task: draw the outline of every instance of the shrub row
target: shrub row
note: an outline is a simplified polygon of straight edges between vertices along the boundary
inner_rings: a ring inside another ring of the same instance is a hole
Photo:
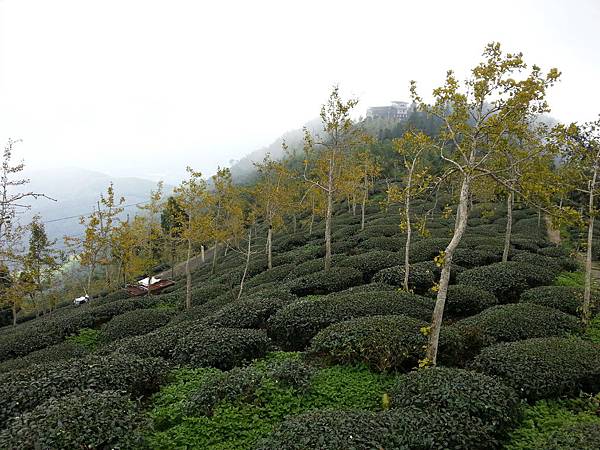
[[[363,279],[363,274],[359,270],[349,267],[337,267],[334,269],[324,270],[300,277],[287,283],[287,286],[291,293],[298,296],[315,295],[320,295],[343,290],[362,283]]]
[[[164,309],[139,309],[124,313],[115,317],[103,326],[100,339],[105,342],[116,340],[131,336],[145,334],[167,324],[173,315],[172,311]]]
[[[278,311],[268,322],[268,334],[277,343],[287,350],[302,350],[314,336],[321,330],[332,324],[358,317],[378,315],[388,315],[399,314],[424,320],[430,319],[434,303],[431,299],[404,292],[392,291],[369,291],[352,293],[345,295],[336,295],[318,298],[309,298],[291,304]]]

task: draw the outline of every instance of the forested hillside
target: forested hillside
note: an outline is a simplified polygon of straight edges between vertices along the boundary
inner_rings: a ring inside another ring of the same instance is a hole
[[[391,125],[352,119],[357,99],[345,99],[335,86],[320,111],[321,128],[304,130],[301,152],[255,163],[255,175],[238,184],[225,167],[208,179],[192,168],[170,196],[157,187],[140,215],[119,221],[123,203],[110,186],[100,199],[98,211],[84,218],[85,236],[68,240],[73,257],[83,272],[77,281],[91,299],[76,307],[70,292],[51,285],[58,273],[49,270],[53,255],[39,223],[19,272],[16,264],[2,268],[2,294],[15,325],[0,327],[0,448],[63,449],[87,448],[216,449],[597,449],[600,445],[600,314],[593,260],[599,246],[594,233],[600,163],[600,122],[549,126],[539,118],[550,110],[545,97],[561,73],[526,65],[521,54],[505,53],[495,42],[485,47],[482,61],[463,84],[450,71],[430,102],[422,98],[415,82],[411,88],[415,111],[407,120]],[[130,297],[123,287],[144,276],[181,265],[185,272],[159,294]]]

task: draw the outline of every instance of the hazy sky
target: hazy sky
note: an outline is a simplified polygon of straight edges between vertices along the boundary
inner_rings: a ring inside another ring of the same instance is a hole
[[[369,106],[408,98],[408,80],[416,79],[425,93],[441,81],[448,67],[462,75],[479,60],[483,46],[491,40],[501,41],[506,50],[524,52],[526,60],[546,68],[557,66],[564,75],[549,97],[555,118],[565,121],[594,119],[600,110],[600,1],[409,1],[297,1],[69,0],[0,0],[0,139],[22,138],[18,154],[32,167],[81,166],[115,175],[128,175],[176,181],[188,164],[210,176],[216,167],[273,141],[284,131],[298,127],[316,115],[332,84],[339,83],[344,93],[360,97],[360,113]]]

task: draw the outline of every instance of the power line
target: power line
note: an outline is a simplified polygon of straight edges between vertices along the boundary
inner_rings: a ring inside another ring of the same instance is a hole
[[[45,224],[61,221],[66,220],[77,218],[77,219],[83,216],[85,216],[89,214],[92,214],[97,212],[95,209],[94,211],[83,213],[76,215],[58,218],[44,221],[41,221]],[[119,207],[123,209],[136,206],[140,206],[144,204],[149,203],[149,201],[143,201],[145,202],[141,202],[125,205]],[[103,210],[101,211],[105,211],[107,210]]]

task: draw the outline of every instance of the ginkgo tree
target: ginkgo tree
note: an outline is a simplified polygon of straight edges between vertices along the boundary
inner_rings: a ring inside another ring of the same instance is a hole
[[[332,91],[327,101],[321,108],[320,116],[323,127],[323,134],[311,133],[305,127],[304,148],[306,156],[304,163],[303,179],[311,186],[322,191],[326,199],[325,216],[325,269],[328,270],[331,266],[331,238],[333,207],[334,200],[339,193],[341,184],[342,174],[353,150],[359,146],[365,139],[365,133],[356,127],[351,117],[351,112],[357,104],[357,99],[343,100],[336,85]]]
[[[393,140],[394,147],[399,155],[406,170],[403,186],[398,186],[397,184],[391,185],[387,192],[391,202],[398,202],[403,204],[401,211],[401,228],[406,234],[403,289],[409,292],[410,258],[410,250],[412,234],[411,207],[414,199],[425,192],[430,186],[433,178],[428,169],[423,162],[423,155],[434,147],[430,138],[421,132],[408,131],[404,134],[402,138]]]
[[[284,161],[274,161],[267,154],[261,163],[255,163],[258,175],[258,179],[252,190],[252,195],[255,200],[256,215],[262,218],[267,228],[267,239],[266,243],[267,265],[268,269],[272,269],[272,245],[273,233],[284,226],[284,219],[286,215],[293,207],[294,195],[296,191],[296,187],[293,182],[293,175],[286,166]]]
[[[186,289],[185,306],[189,310],[192,306],[191,291],[192,287],[191,272],[191,266],[190,266],[194,244],[205,241],[208,236],[210,222],[211,218],[207,212],[208,200],[208,195],[206,182],[202,177],[201,173],[194,170],[187,166],[188,178],[175,188],[174,195],[175,200],[185,215],[186,220],[182,220],[182,217],[176,217],[172,225],[182,227],[176,231],[187,244],[187,248],[185,268],[186,280]]]
[[[458,202],[456,224],[451,241],[438,259],[442,269],[432,321],[428,333],[428,343],[425,357],[421,363],[426,366],[436,364],[439,340],[450,276],[453,255],[466,230],[473,184],[477,178],[485,177],[510,189],[510,184],[507,180],[513,167],[535,156],[526,151],[524,155],[515,154],[512,162],[505,167],[497,168],[492,163],[496,155],[507,150],[504,140],[508,137],[518,137],[523,130],[531,125],[531,116],[549,111],[546,95],[547,89],[557,81],[560,75],[558,69],[550,69],[546,74],[536,65],[528,68],[521,53],[504,53],[499,43],[491,43],[484,49],[482,62],[473,68],[467,80],[462,84],[451,70],[447,72],[444,84],[433,91],[433,103],[426,103],[417,92],[416,82],[411,82],[411,96],[419,109],[439,119],[442,123],[442,129],[434,141],[434,147],[440,158],[460,177],[460,190]]]
[[[597,199],[600,194],[600,117],[595,121],[589,122],[579,125],[574,123],[566,127],[559,127],[556,132],[564,160],[570,171],[570,182],[576,191],[583,194],[587,197],[587,204],[582,209],[581,218],[587,226],[584,289],[584,296],[581,311],[582,322],[587,325],[591,319],[592,301],[591,289],[592,285],[592,266],[595,219],[598,213]]]

